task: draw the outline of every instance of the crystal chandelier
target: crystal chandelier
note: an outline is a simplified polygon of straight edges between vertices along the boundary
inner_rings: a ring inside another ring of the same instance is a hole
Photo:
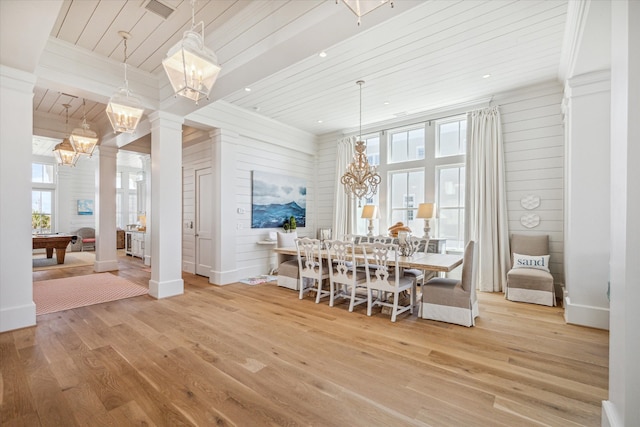
[[[360,80],[356,82],[360,87],[360,123],[359,138],[356,142],[353,160],[348,166],[346,171],[341,178],[341,183],[343,184],[345,192],[350,196],[358,199],[358,206],[361,207],[361,202],[363,198],[372,198],[377,192],[378,186],[381,182],[381,178],[376,169],[376,166],[369,165],[366,153],[366,144],[362,139],[362,86],[365,82]]]
[[[191,0],[192,12],[191,30],[185,32],[182,40],[170,49],[162,63],[176,96],[180,95],[193,100],[197,103],[200,98],[204,97],[208,98],[210,92],[221,69],[217,62],[217,56],[204,45],[204,22],[202,21],[198,24],[201,28],[201,33],[195,32],[195,0]]]
[[[83,120],[80,128],[75,128],[71,134],[70,138],[70,143],[78,154],[91,157],[94,150],[98,143],[98,137],[96,133],[89,129],[89,125],[86,121],[86,112],[85,110],[86,104],[83,98]]]
[[[53,151],[58,165],[62,165],[67,166],[74,167],[79,159],[79,155],[74,148],[70,142],[68,137],[65,137],[63,141],[55,146]],[[65,135],[68,135],[68,109],[70,108],[70,104],[62,104],[66,111]]]
[[[342,0],[345,5],[358,17],[358,25],[360,25],[361,17],[383,5],[389,2],[393,9],[393,1],[387,0]],[[339,2],[336,0],[336,4]]]
[[[118,34],[123,38],[124,46],[124,58],[125,86],[120,88],[111,98],[107,106],[106,111],[110,122],[115,132],[130,133],[134,132],[141,118],[144,111],[139,100],[132,96],[128,86],[127,71],[127,41],[130,37],[129,33],[125,31],[119,31]]]

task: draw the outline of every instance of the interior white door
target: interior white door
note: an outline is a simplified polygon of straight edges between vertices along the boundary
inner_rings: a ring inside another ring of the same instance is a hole
[[[212,266],[213,257],[212,250],[213,203],[212,199],[213,183],[213,176],[210,168],[205,168],[196,170],[195,231],[195,252],[196,274],[209,277]]]

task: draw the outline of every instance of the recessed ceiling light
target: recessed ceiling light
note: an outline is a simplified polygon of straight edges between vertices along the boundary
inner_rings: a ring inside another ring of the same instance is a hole
[[[246,87],[243,89],[247,92],[250,92],[251,90],[251,88],[250,87]]]
[[[490,75],[492,74],[486,74],[481,77],[485,79],[486,79],[492,76]]]
[[[317,123],[321,124],[322,122],[323,124],[323,120],[318,120]]]
[[[384,105],[388,105],[391,103],[388,101],[383,102]]]
[[[323,51],[319,53],[319,57],[323,58],[327,56],[327,53],[324,51]]]

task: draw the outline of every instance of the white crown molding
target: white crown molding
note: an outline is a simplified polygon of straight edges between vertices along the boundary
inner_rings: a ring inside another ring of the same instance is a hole
[[[573,75],[580,45],[585,27],[591,0],[575,0],[568,2],[567,18],[561,54],[561,60],[558,73],[560,81],[565,81]]]

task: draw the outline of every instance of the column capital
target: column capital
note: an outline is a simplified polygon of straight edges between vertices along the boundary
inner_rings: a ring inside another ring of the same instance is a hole
[[[33,89],[37,79],[35,75],[24,71],[9,67],[4,65],[0,65],[0,85],[6,88],[33,95]]]
[[[116,147],[105,145],[98,145],[97,147],[100,157],[109,157],[116,158],[117,156],[118,148]]]
[[[161,122],[164,123],[170,123],[172,122],[181,126],[184,122],[184,117],[163,111],[158,110],[149,114],[148,117],[152,125],[152,127],[156,125]]]

